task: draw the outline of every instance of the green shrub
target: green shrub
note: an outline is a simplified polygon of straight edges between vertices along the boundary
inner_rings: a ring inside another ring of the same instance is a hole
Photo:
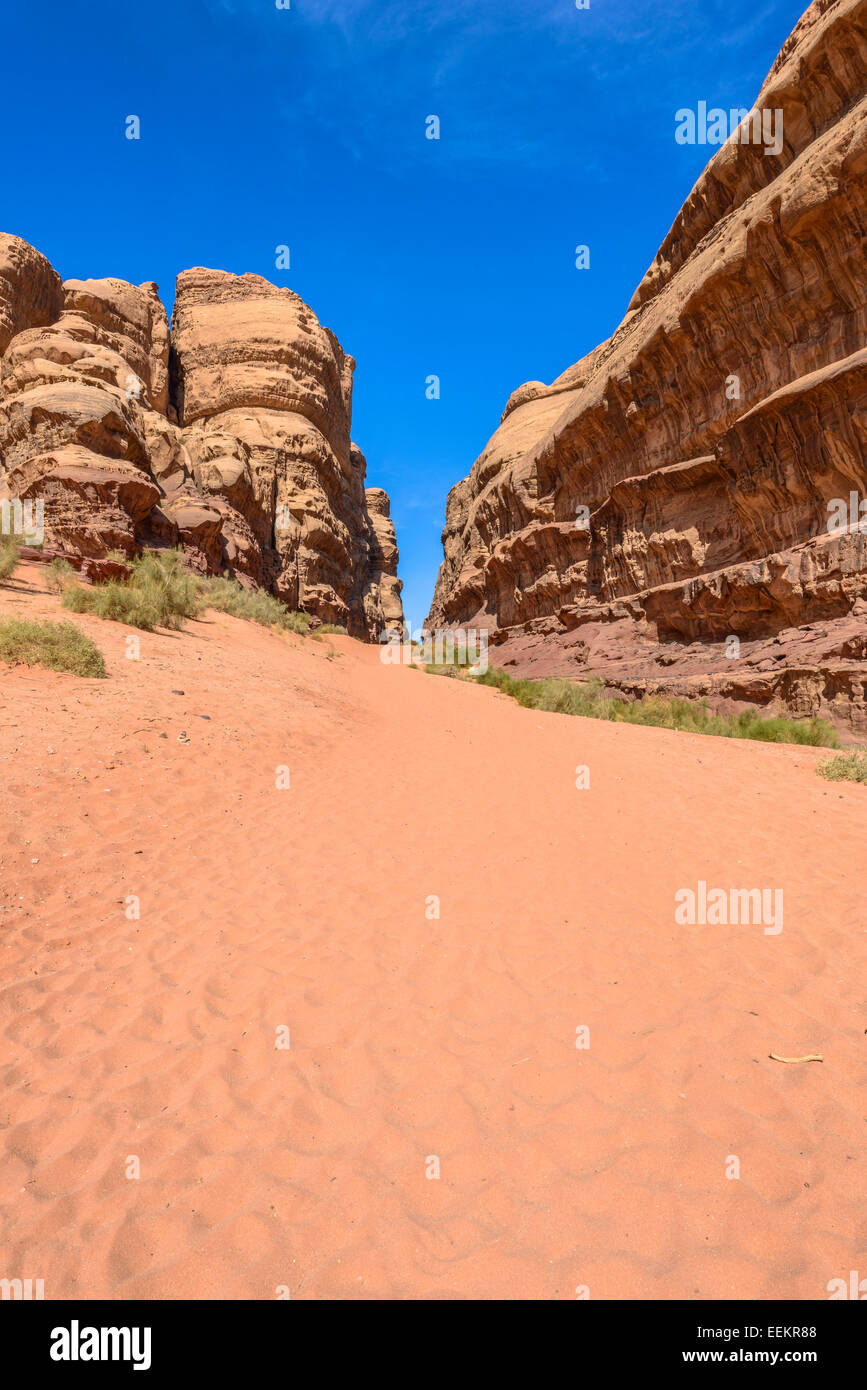
[[[198,580],[198,591],[202,605],[261,625],[304,635],[309,631],[310,618],[307,614],[291,611],[279,600],[265,591],[247,589],[236,580],[225,577],[202,579]]]
[[[90,586],[68,585],[63,590],[62,604],[72,612],[85,612],[104,619],[122,622],[146,631],[159,627],[176,630],[182,627],[185,619],[194,616],[198,610],[197,578],[183,568],[183,553],[179,551],[165,552],[147,552],[133,562],[131,577],[127,580],[115,580]]]
[[[186,618],[195,616],[199,610],[197,577],[184,568],[182,550],[163,552],[147,552],[133,562],[133,573],[128,583],[142,594],[144,600],[160,611],[159,625],[168,628],[181,628]]]
[[[447,678],[461,679],[463,675],[463,669],[457,663],[451,664],[442,664],[428,663],[423,668],[426,673]]]
[[[490,668],[486,673],[476,678],[478,683],[495,687],[516,700],[524,707],[590,718],[615,719],[615,701],[603,696],[604,687],[601,681],[591,680],[581,684],[563,679],[534,680],[513,678],[501,670]]]
[[[212,608],[268,627],[304,635],[309,631],[310,618],[307,614],[290,611],[283,603],[265,591],[247,589],[236,580],[225,577],[209,578],[194,575],[184,567],[184,551],[180,549],[169,551],[149,551],[131,562],[132,573],[129,579],[110,581],[89,586],[63,584],[62,604],[73,612],[87,613],[147,630],[159,628],[181,629],[185,619],[197,616],[204,608]]]
[[[825,760],[819,764],[816,770],[818,774],[827,780],[834,781],[847,780],[867,784],[867,752],[862,751],[850,753]]]
[[[279,625],[283,629],[305,637],[309,633],[310,625],[310,615],[299,611],[291,611],[287,609]]]
[[[19,561],[20,542],[16,536],[12,535],[4,538],[0,550],[0,582],[4,582],[11,576]]]
[[[110,581],[106,583],[87,588],[76,584],[66,586],[63,591],[62,602],[64,607],[75,613],[87,613],[105,620],[119,621],[149,632],[160,625],[160,612],[158,607],[131,584]]]
[[[463,658],[457,638],[452,634],[446,634],[446,639],[451,636],[453,640],[451,652],[445,639],[439,644],[432,635],[423,643],[411,642],[414,652],[422,657],[429,656],[433,658],[425,664],[423,669],[428,673],[442,676],[463,678],[470,676],[470,668],[478,663],[484,654],[481,649],[479,641],[467,642]]]
[[[796,720],[781,717],[765,717],[753,709],[734,715],[712,714],[705,705],[678,698],[649,697],[631,702],[604,694],[604,685],[596,679],[581,684],[563,679],[515,679],[503,671],[492,668],[476,679],[479,683],[496,688],[518,701],[523,707],[584,717],[658,727],[722,737],[835,748],[839,746],[839,739],[831,725],[820,719]],[[439,674],[458,674],[446,668],[427,668]]]
[[[72,582],[76,577],[76,572],[73,566],[65,559],[61,557],[57,557],[48,564],[46,572],[46,584],[50,592],[57,594],[62,592],[67,583]]]
[[[37,622],[15,619],[0,622],[0,659],[11,664],[39,665],[53,670],[70,672],[81,676],[105,677],[106,669],[102,655],[92,640],[69,622]]]
[[[346,627],[342,625],[329,623],[323,623],[316,629],[317,635],[339,635],[343,636],[348,635]]]

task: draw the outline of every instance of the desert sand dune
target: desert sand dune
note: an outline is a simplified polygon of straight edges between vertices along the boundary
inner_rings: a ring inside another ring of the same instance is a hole
[[[381,663],[379,650],[338,636],[313,643],[211,612],[179,634],[141,634],[141,660],[126,659],[124,626],[76,617],[107,657],[107,681],[2,667],[0,1276],[44,1278],[46,1298],[313,1298],[366,1299],[563,1298],[827,1298],[826,1285],[865,1261],[865,789],[815,777],[816,752],[526,712],[493,691]],[[785,927],[676,925],[675,893],[701,882],[783,889]],[[62,616],[36,566],[0,594],[2,616]],[[771,1053],[824,1055],[824,1062],[784,1066]],[[575,789],[577,765],[590,767],[590,789]]]

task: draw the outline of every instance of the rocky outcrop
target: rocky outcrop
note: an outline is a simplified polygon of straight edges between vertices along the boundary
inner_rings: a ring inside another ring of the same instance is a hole
[[[392,632],[403,631],[403,613],[401,599],[401,582],[397,578],[398,553],[394,525],[390,517],[390,504],[388,496],[382,489],[367,489],[365,494],[368,513],[372,528],[369,556],[369,577],[363,598],[366,607],[379,607],[385,628]]]
[[[496,432],[467,477],[449,493],[441,565],[428,626],[486,626],[498,648],[494,661],[536,674],[597,675],[633,694],[650,687],[829,714],[865,731],[864,619],[867,614],[867,537],[856,522],[836,531],[828,525],[832,500],[867,497],[867,9],[862,0],[815,0],[786,43],[756,101],[755,110],[782,110],[784,141],[778,155],[743,140],[746,130],[720,148],[684,205],[615,334],[549,386],[532,382],[513,393]]]
[[[63,304],[63,292],[60,278],[45,257],[20,238],[4,237],[0,241],[0,357],[4,353],[13,337],[27,328],[43,326],[54,322],[61,312]]]
[[[402,621],[396,547],[385,493],[365,490],[365,459],[350,439],[353,360],[296,294],[256,277],[195,268],[180,275],[171,332],[155,283],[134,286],[115,279],[61,282],[46,260],[19,238],[0,236],[0,488],[4,497],[43,501],[46,545],[97,561],[114,549],[132,557],[145,546],[183,546],[192,567],[204,573],[229,573],[245,583],[266,587],[289,605],[373,640]]]

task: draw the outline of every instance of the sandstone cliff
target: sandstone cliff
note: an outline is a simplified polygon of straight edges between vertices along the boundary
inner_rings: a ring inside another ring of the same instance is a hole
[[[815,0],[785,44],[754,105],[784,112],[784,145],[778,156],[738,140],[722,145],[693,189],[613,336],[549,386],[534,381],[515,391],[487,448],[448,498],[442,563],[428,626],[486,626],[496,645],[492,660],[530,674],[598,675],[629,693],[657,690],[732,698],[837,718],[867,730],[867,537],[856,524],[830,532],[828,502],[867,495],[867,11],[864,0]]]
[[[402,624],[397,548],[386,495],[377,488],[365,493],[365,459],[350,439],[353,360],[298,296],[257,277],[196,268],[180,274],[171,332],[155,283],[136,286],[114,279],[61,282],[45,258],[17,237],[0,236],[0,489],[3,497],[44,501],[45,542],[72,554],[98,558],[115,548],[131,556],[147,545],[183,545],[192,566],[205,573],[225,572],[272,591],[289,605],[371,639]]]

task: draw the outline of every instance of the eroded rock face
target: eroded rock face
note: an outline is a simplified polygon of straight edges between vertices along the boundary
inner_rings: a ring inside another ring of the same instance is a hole
[[[722,146],[692,191],[613,337],[548,386],[533,381],[512,394],[499,427],[467,478],[453,487],[447,503],[444,554],[427,626],[485,626],[498,648],[492,659],[530,674],[595,675],[636,694],[643,688],[705,694],[835,716],[867,730],[864,622],[867,605],[867,536],[856,527],[829,532],[829,502],[855,494],[867,503],[867,13],[863,0],[815,0],[786,43],[755,103],[758,110],[783,110],[784,145],[778,156],[739,141]]]
[[[402,625],[396,548],[385,493],[364,490],[365,459],[350,439],[353,360],[298,296],[257,277],[196,268],[179,276],[172,332],[155,284],[131,285],[116,279],[61,282],[45,259],[17,237],[1,236],[0,249],[0,496],[43,500],[46,544],[97,561],[113,548],[133,557],[145,545],[183,545],[192,566],[204,573],[225,572],[274,592],[287,603],[374,641],[384,628]]]
[[[0,237],[0,356],[4,353],[13,337],[24,329],[46,325],[54,321],[62,310],[63,294],[60,278],[45,257],[19,237]]]

